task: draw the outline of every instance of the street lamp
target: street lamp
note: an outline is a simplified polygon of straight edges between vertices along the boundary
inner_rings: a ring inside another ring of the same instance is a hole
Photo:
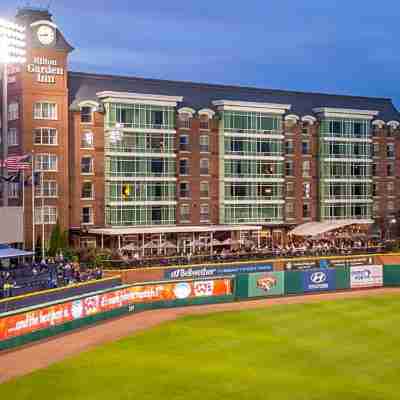
[[[26,53],[25,46],[25,27],[0,19],[0,62],[3,66],[2,87],[2,156],[1,171],[3,177],[7,177],[8,172],[5,163],[8,157],[8,64],[20,64],[25,63],[26,59],[25,58]],[[2,190],[3,206],[8,206],[8,181],[3,181]]]

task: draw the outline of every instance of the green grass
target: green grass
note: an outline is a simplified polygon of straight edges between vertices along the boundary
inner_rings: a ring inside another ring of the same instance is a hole
[[[387,400],[400,398],[400,313],[399,296],[391,295],[361,299],[333,301],[300,305],[279,305],[259,310],[223,313],[200,316],[186,317],[108,345],[102,346],[27,376],[0,386],[0,398],[17,400],[90,399],[103,400],[138,399],[142,400],[175,399],[189,400],[236,399],[312,400],[316,399],[355,400],[378,399]]]

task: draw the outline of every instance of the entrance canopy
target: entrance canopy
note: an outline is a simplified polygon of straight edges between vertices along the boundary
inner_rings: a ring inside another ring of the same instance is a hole
[[[6,245],[0,245],[0,259],[5,259],[21,257],[26,256],[31,256],[35,253],[29,251],[25,251],[13,248]]]
[[[298,226],[288,233],[291,235],[300,236],[308,236],[312,237],[321,235],[330,231],[342,228],[347,226],[354,225],[372,224],[374,222],[371,220],[343,219],[345,220],[340,220],[320,222],[309,222]]]
[[[261,226],[239,225],[211,225],[209,226],[170,226],[148,227],[139,227],[117,228],[98,228],[89,230],[90,234],[114,236],[132,235],[139,234],[153,234],[176,233],[194,233],[230,231],[259,231],[263,228]]]

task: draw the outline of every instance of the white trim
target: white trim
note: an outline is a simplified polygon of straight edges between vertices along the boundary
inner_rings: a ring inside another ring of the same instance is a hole
[[[139,104],[159,105],[170,106],[176,107],[177,103],[183,101],[183,96],[171,96],[151,94],[145,94],[125,92],[107,91],[103,91],[95,94],[104,101],[111,99],[115,102]]]
[[[284,183],[286,179],[282,178],[275,178],[255,177],[257,178],[251,177],[224,177],[223,182],[237,182],[252,183],[252,182],[256,183],[260,182],[271,183]]]
[[[262,226],[256,225],[238,225],[240,224],[231,225],[226,224],[226,225],[195,226],[178,226],[174,225],[154,227],[155,226],[139,227],[134,227],[128,228],[124,227],[118,228],[98,228],[89,230],[89,234],[120,235],[145,234],[156,233],[174,233],[197,232],[207,232],[230,231],[258,231],[262,230]]]
[[[98,102],[90,100],[84,100],[80,102],[79,101],[78,106],[81,110],[83,106],[84,107],[91,107],[92,109],[92,111],[98,111],[100,107],[100,105]]]
[[[278,161],[284,161],[286,157],[280,156],[272,156],[252,155],[225,155],[224,158],[226,160],[259,160]]]
[[[259,200],[250,199],[246,200],[224,200],[224,204],[227,205],[244,205],[248,204],[252,205],[256,204],[260,205],[262,204],[281,205],[285,204],[285,200]]]
[[[200,117],[202,115],[206,115],[210,118],[208,119],[212,119],[214,117],[215,113],[216,112],[210,109],[204,108],[206,109],[202,109],[197,112],[197,113]]]
[[[165,153],[167,152],[161,153],[145,153],[127,152],[107,151],[105,151],[104,155],[109,156],[117,156],[124,157],[124,156],[141,158],[146,157],[169,158],[176,158],[176,153]]]
[[[385,122],[382,120],[375,120],[372,122],[372,126],[378,126],[379,128],[383,128],[385,126]]]
[[[371,178],[326,178],[321,180],[323,181],[321,182],[328,183],[373,183],[373,179]]]
[[[348,198],[344,199],[327,199],[323,200],[323,203],[326,204],[345,204],[350,203],[352,204],[357,203],[368,204],[373,203],[373,199],[361,199],[351,198]]]
[[[175,134],[178,132],[174,129],[166,129],[160,128],[162,129],[142,128],[129,128],[123,127],[121,128],[124,132],[135,133],[150,133],[161,134],[159,133],[166,134]],[[112,132],[116,130],[116,129],[115,125],[114,127],[105,127],[105,132]]]
[[[193,117],[193,115],[194,115],[196,111],[193,109],[188,107],[184,107],[177,110],[178,115],[179,114],[190,114],[191,117]]]
[[[400,122],[394,120],[390,120],[392,121],[387,122],[387,126],[388,126],[393,129],[397,129],[399,127],[400,123]]]
[[[230,110],[234,111],[236,110],[240,111],[257,112],[265,113],[282,115],[286,112],[291,109],[291,105],[289,104],[268,103],[254,102],[241,101],[221,100],[217,100],[212,102],[213,105],[218,107],[219,110]]]
[[[233,132],[228,132],[224,131],[224,136],[227,137],[237,137],[250,138],[269,139],[284,140],[286,136],[279,134],[275,135],[271,134],[251,133]]]
[[[372,163],[374,159],[370,158],[347,158],[331,157],[329,158],[324,158],[323,161],[326,162],[353,162],[357,163],[359,162]]]
[[[303,116],[301,119],[302,122],[307,122],[311,125],[315,125],[314,124],[317,120],[316,118],[310,115],[305,115],[307,116]]]
[[[293,121],[297,123],[299,121],[300,117],[294,114],[288,114],[290,115],[286,115],[284,118],[285,121]]]
[[[177,181],[177,177],[164,177],[166,176],[158,177],[153,177],[155,176],[147,177],[140,176],[128,177],[122,177],[124,176],[118,177],[114,177],[106,176],[105,181],[113,182],[136,181],[159,182],[157,181],[173,181],[173,182]]]
[[[50,21],[46,20],[38,20],[40,21],[36,21],[30,24],[31,27],[33,27],[41,25],[46,25],[50,26],[55,29],[59,28],[58,27],[56,24]]]
[[[364,139],[360,138],[356,138],[338,137],[323,137],[323,141],[344,142],[364,143],[372,143],[373,141],[372,139],[366,138]]]
[[[337,108],[322,107],[318,108],[313,108],[313,112],[317,114],[321,114],[326,117],[347,118],[355,118],[362,119],[371,120],[380,113],[378,112],[380,111],[370,110],[349,109],[343,108]]]
[[[177,205],[177,201],[167,201],[169,200],[163,201],[151,201],[145,200],[147,201],[113,201],[107,202],[106,206],[151,206],[155,205],[164,206],[173,206]]]

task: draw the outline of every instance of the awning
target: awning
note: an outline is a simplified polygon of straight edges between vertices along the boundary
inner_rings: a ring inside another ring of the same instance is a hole
[[[228,231],[261,231],[263,226],[249,225],[209,225],[207,226],[168,226],[146,227],[113,228],[97,228],[88,230],[90,234],[114,236],[124,235],[145,234],[177,233],[196,233]]]
[[[6,245],[0,245],[0,259],[4,259],[21,257],[26,256],[31,256],[35,253],[29,251],[25,251],[13,248]]]
[[[327,232],[348,226],[358,224],[356,225],[367,224],[372,224],[374,220],[368,220],[346,219],[344,220],[339,220],[320,222],[309,222],[298,226],[288,233],[291,235],[302,236],[312,236],[310,237],[321,235]]]

